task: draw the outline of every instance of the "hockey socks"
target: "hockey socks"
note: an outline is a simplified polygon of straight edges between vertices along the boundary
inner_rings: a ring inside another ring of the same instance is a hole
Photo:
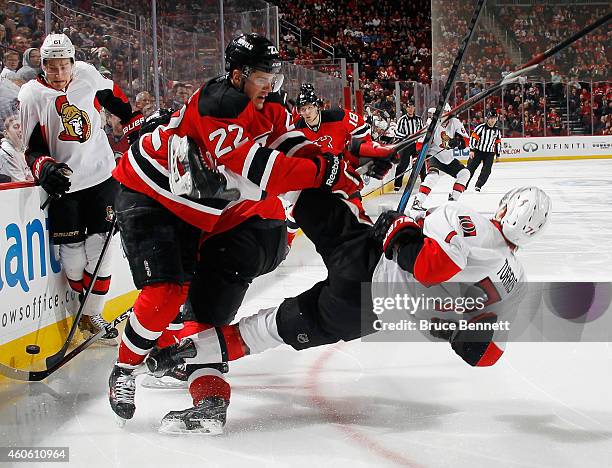
[[[186,287],[170,283],[159,283],[145,286],[140,293],[134,306],[134,313],[131,314],[124,331],[119,349],[118,362],[126,364],[136,365],[142,363],[146,357],[155,345],[162,332],[176,316],[186,297],[187,291]]]

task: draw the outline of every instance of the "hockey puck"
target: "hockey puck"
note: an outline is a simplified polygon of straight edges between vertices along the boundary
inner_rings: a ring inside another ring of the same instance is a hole
[[[40,353],[40,346],[36,345],[27,345],[26,348],[26,353],[31,354],[36,354]]]

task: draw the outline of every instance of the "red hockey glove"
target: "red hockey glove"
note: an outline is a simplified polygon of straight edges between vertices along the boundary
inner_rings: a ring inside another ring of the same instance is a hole
[[[382,243],[383,250],[387,259],[392,259],[394,250],[408,243],[420,241],[423,237],[421,227],[411,218],[396,211],[386,211],[380,215],[373,228],[372,234],[375,239]]]
[[[123,124],[123,135],[127,138],[130,145],[138,139],[141,127],[144,122],[144,118],[142,113],[136,110],[132,115],[128,122]]]
[[[363,182],[361,178],[349,164],[339,156],[334,155],[330,153],[326,153],[314,160],[319,164],[320,184],[320,188],[325,189],[338,194],[345,198],[348,198],[363,187]]]
[[[63,195],[70,189],[71,183],[69,177],[73,171],[64,163],[59,163],[49,156],[42,156],[36,159],[32,167],[32,172],[35,180],[49,195],[54,196]]]

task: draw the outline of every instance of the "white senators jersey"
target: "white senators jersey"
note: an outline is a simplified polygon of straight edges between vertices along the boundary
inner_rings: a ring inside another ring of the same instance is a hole
[[[111,172],[115,165],[113,154],[106,135],[102,128],[100,113],[101,105],[96,96],[97,91],[108,90],[117,94],[113,81],[105,78],[91,65],[84,62],[77,61],[74,65],[73,77],[65,92],[53,89],[41,79],[31,80],[22,86],[18,96],[23,137],[26,148],[31,144],[31,139],[34,132],[42,132],[42,138],[48,149],[50,154],[56,161],[65,163],[73,170],[70,192],[78,191],[98,184],[111,177]]]
[[[445,164],[451,163],[454,158],[454,150],[448,147],[448,141],[456,136],[460,136],[464,138],[466,142],[466,146],[469,145],[469,136],[460,120],[453,116],[448,122],[446,126],[443,126],[439,123],[435,130],[432,143],[427,152],[427,156],[433,156],[441,162]],[[424,128],[428,127],[430,121],[429,118]],[[419,140],[422,144],[424,137]]]
[[[480,301],[460,309],[427,307],[416,310],[413,319],[433,319],[447,321],[472,321],[488,315],[500,320],[512,321],[520,303],[526,292],[525,276],[523,268],[503,236],[499,224],[485,217],[467,206],[455,202],[443,205],[425,217],[423,226],[424,244],[416,258],[412,274],[400,267],[395,260],[388,260],[383,254],[373,275],[372,297],[392,297],[398,293],[397,289],[405,287],[402,291],[413,297],[421,296],[434,297],[479,297]],[[494,335],[494,342],[503,342],[506,335],[503,331]]]

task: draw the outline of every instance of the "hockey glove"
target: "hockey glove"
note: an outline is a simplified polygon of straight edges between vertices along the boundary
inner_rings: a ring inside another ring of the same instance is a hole
[[[375,239],[382,243],[382,248],[387,259],[392,259],[394,250],[410,243],[421,243],[423,238],[421,227],[411,218],[396,211],[389,211],[384,212],[380,215],[373,228],[372,234]]]
[[[135,111],[127,122],[123,123],[123,131],[124,137],[126,137],[130,145],[135,142],[139,138],[140,132],[141,127],[144,122],[144,118],[142,113],[138,111]]]
[[[393,163],[389,160],[383,159],[374,159],[366,174],[371,177],[378,180],[382,180],[392,167],[393,167]]]
[[[167,125],[170,121],[172,115],[175,111],[170,108],[162,108],[157,110],[152,114],[147,117],[143,122],[139,131],[139,137],[147,133],[151,133],[153,131],[158,127],[162,125]]]
[[[320,183],[320,188],[327,190],[340,195],[344,198],[348,198],[360,190],[363,186],[363,182],[361,178],[349,164],[339,156],[334,155],[330,153],[326,153],[314,161],[319,164],[319,172],[322,176]]]
[[[70,188],[71,184],[69,177],[73,172],[66,163],[59,163],[49,156],[43,156],[36,159],[32,167],[32,172],[36,182],[51,196],[57,196],[65,194]]]
[[[240,191],[236,189],[227,189],[227,178],[215,169],[211,169],[202,161],[201,153],[196,143],[188,137],[180,137],[173,135],[168,146],[168,164],[170,175],[170,189],[176,195],[182,195],[194,200],[209,199],[237,200],[240,196]]]
[[[448,144],[449,148],[454,149],[458,149],[462,150],[462,149],[466,148],[466,144],[465,139],[460,135],[458,135],[448,141]]]

